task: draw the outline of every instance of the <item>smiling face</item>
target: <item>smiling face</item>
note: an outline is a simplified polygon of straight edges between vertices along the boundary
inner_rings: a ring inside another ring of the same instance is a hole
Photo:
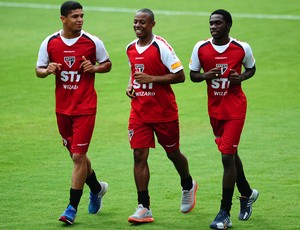
[[[217,43],[215,44],[224,43],[225,41],[225,45],[228,42],[229,38],[229,33],[231,26],[231,24],[226,22],[224,19],[223,15],[219,14],[212,14],[209,21],[210,27],[210,31],[214,41]]]
[[[68,16],[61,16],[61,20],[63,24],[63,29],[65,34],[72,37],[73,36],[75,37],[79,35],[82,29],[83,23],[84,22],[83,18],[84,14],[82,9],[75,9],[77,10],[72,10],[66,15]]]
[[[141,40],[145,40],[152,39],[152,29],[155,25],[155,22],[151,16],[151,15],[146,12],[138,11],[134,17],[133,28],[135,32],[137,37]]]

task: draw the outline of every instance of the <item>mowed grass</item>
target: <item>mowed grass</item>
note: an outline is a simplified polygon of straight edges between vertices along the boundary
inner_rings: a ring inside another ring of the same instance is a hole
[[[238,2],[233,0],[200,2],[196,0],[184,1],[159,0],[101,1],[81,1],[84,6],[121,8],[131,9],[133,12],[101,12],[89,9],[85,11],[85,30],[102,38],[113,62],[113,68],[110,73],[97,76],[98,110],[96,126],[88,154],[99,179],[109,182],[109,189],[104,201],[101,213],[94,215],[87,215],[88,191],[85,187],[74,229],[207,229],[218,211],[220,203],[222,167],[207,116],[205,84],[194,84],[189,79],[188,63],[193,46],[199,40],[209,37],[208,16],[156,14],[157,23],[154,32],[166,38],[176,51],[185,67],[186,82],[173,87],[178,101],[181,129],[181,148],[189,160],[191,174],[198,183],[197,205],[191,213],[184,215],[178,210],[181,196],[179,178],[174,168],[159,145],[151,151],[149,162],[151,173],[150,190],[152,211],[156,222],[151,224],[134,226],[127,223],[127,217],[133,213],[138,203],[133,176],[133,161],[127,138],[127,124],[130,102],[125,95],[129,72],[125,50],[126,45],[135,38],[132,26],[134,11],[144,7],[150,8],[155,12],[167,11],[210,12],[218,8],[228,9],[233,15],[233,25],[231,36],[251,44],[256,59],[257,74],[242,85],[248,99],[248,114],[239,149],[249,183],[260,191],[260,197],[255,204],[251,220],[244,222],[238,221],[239,200],[234,198],[232,212],[233,229],[299,229],[300,151],[299,137],[300,132],[299,75],[299,47],[298,43],[300,20],[242,18],[238,14],[290,15],[299,16],[300,3],[296,0],[277,1],[276,5],[272,0]],[[0,6],[1,37],[0,48],[1,81],[0,90],[0,229],[60,229],[65,226],[56,221],[68,203],[72,164],[67,151],[62,147],[56,124],[54,109],[54,76],[43,79],[36,79],[34,69],[40,44],[45,37],[61,28],[58,9],[47,9]],[[61,1],[33,1],[42,4],[60,5]]]

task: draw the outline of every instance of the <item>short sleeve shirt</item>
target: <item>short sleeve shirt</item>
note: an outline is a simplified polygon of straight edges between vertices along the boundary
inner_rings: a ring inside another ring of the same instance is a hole
[[[139,47],[137,43],[137,39],[131,42],[126,48],[126,52],[131,70],[131,77],[133,88],[135,92],[135,97],[131,101],[131,107],[130,118],[134,120],[136,119],[146,123],[151,123],[172,121],[178,119],[178,110],[175,96],[170,84],[158,84],[154,83],[146,84],[140,84],[135,81],[133,74],[137,71],[146,73],[146,74],[159,77],[169,73],[175,73],[183,69],[182,63],[176,55],[172,47],[168,44],[166,40],[159,36],[155,35],[152,41],[147,47]]]
[[[81,34],[79,37],[72,39],[67,39],[61,36],[61,30],[47,37],[41,44],[38,56],[37,65],[39,67],[47,67],[50,62],[53,62],[61,64],[61,70],[57,70],[55,74],[56,82],[56,87],[55,91],[56,99],[56,112],[68,115],[76,115],[95,114],[97,105],[97,96],[94,88],[95,74],[93,73],[84,73],[82,68],[79,67],[83,61],[83,56],[93,64],[105,62],[109,57],[103,42],[99,38],[81,30]]]
[[[244,118],[246,115],[247,102],[246,97],[241,87],[241,84],[230,84],[228,77],[232,68],[240,74],[241,74],[242,68],[252,68],[255,64],[255,60],[251,48],[247,43],[231,38],[229,43],[223,46],[219,46],[213,45],[212,38],[210,39],[197,42],[193,49],[189,66],[190,70],[198,72],[202,69],[206,72],[214,68],[219,67],[221,70],[221,78],[210,80],[206,80],[207,85],[208,103],[208,112],[210,116],[221,120],[236,119]]]

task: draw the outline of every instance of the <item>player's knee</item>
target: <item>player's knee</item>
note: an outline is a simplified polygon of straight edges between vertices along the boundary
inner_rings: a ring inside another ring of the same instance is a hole
[[[74,163],[79,164],[86,164],[87,158],[86,159],[86,154],[81,154],[73,153],[72,155],[72,159]]]
[[[235,166],[234,155],[230,154],[222,154],[222,163],[224,168],[231,168]]]

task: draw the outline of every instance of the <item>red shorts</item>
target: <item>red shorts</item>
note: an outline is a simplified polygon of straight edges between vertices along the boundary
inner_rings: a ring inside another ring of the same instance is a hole
[[[59,132],[62,137],[63,143],[72,154],[76,153],[83,154],[87,153],[88,149],[92,136],[94,128],[96,115],[88,115],[70,116],[58,113],[56,113],[57,121]]]
[[[223,154],[236,154],[241,135],[245,120],[245,118],[241,119],[229,120],[219,120],[215,118],[211,117],[210,116],[210,121],[213,131],[214,134],[216,138],[215,141],[218,146],[219,151]]]
[[[158,143],[162,146],[167,153],[171,153],[175,151],[179,148],[179,124],[178,120],[168,122],[154,123],[147,123],[137,122],[136,119],[134,123],[129,122],[128,130],[128,134],[130,145],[132,149],[143,148],[155,148],[155,141],[154,134],[156,135]]]

